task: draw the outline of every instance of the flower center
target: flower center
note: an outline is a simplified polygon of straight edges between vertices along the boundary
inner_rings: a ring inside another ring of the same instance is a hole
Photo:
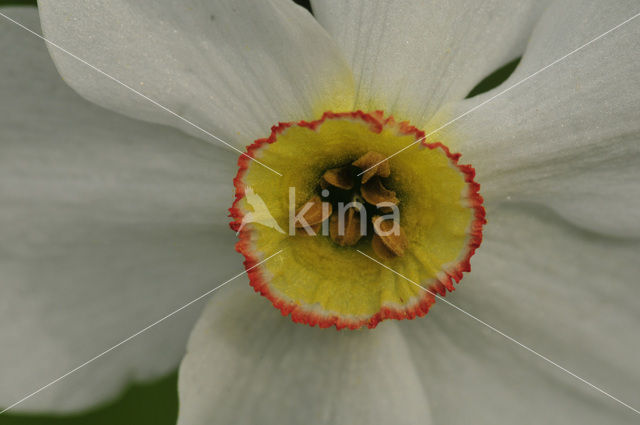
[[[304,220],[296,225],[298,234],[316,235],[324,225],[325,235],[327,228],[331,240],[339,246],[354,246],[365,236],[372,233],[371,245],[375,253],[384,260],[404,255],[408,242],[399,222],[398,199],[395,192],[386,188],[382,179],[391,177],[391,169],[384,155],[374,151],[369,151],[352,162],[337,168],[327,169],[321,176],[318,186],[319,195],[315,195],[296,212],[296,216],[302,216]]]
[[[294,321],[322,327],[351,328],[374,327],[384,319],[409,319],[425,315],[435,301],[434,292],[443,295],[470,270],[470,259],[481,241],[484,212],[472,166],[458,164],[460,155],[451,153],[443,143],[423,140],[425,133],[404,122],[398,122],[380,112],[370,113],[357,111],[345,113],[326,112],[320,120],[278,124],[268,138],[258,140],[247,149],[247,155],[282,172],[281,177],[243,156],[239,159],[239,170],[235,179],[236,199],[230,211],[233,218],[231,227],[238,232],[239,241],[235,248],[244,255],[251,285]],[[400,277],[396,272],[428,289],[428,292]],[[378,266],[366,256],[377,257],[386,267]],[[280,251],[279,255],[257,266],[259,262]]]

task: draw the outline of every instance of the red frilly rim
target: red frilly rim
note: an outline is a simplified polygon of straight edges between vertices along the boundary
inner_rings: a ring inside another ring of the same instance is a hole
[[[422,140],[421,145],[430,149],[441,149],[453,164],[463,173],[469,191],[467,197],[474,214],[468,234],[466,248],[454,266],[442,271],[443,275],[430,285],[424,296],[410,306],[400,308],[382,307],[375,315],[362,319],[347,318],[336,314],[322,314],[307,310],[304,306],[278,296],[270,287],[261,266],[256,266],[261,260],[251,247],[251,234],[248,228],[241,229],[235,249],[245,257],[244,265],[251,284],[255,291],[269,299],[275,307],[279,309],[283,316],[291,315],[291,319],[295,322],[323,328],[334,326],[339,330],[344,328],[357,329],[362,327],[375,328],[379,322],[388,319],[412,319],[426,315],[438,296],[445,296],[447,292],[455,290],[454,282],[458,283],[463,278],[463,273],[471,270],[470,260],[482,241],[482,229],[486,221],[486,213],[483,205],[483,198],[479,193],[480,185],[474,181],[476,171],[471,165],[459,164],[460,153],[451,153],[448,147],[439,142],[427,143],[424,139],[426,134],[405,121],[397,123],[392,116],[385,118],[382,110],[369,113],[359,111],[336,113],[327,110],[319,120],[280,123],[272,127],[270,137],[255,140],[239,158],[238,163],[239,170],[234,180],[234,186],[236,191],[235,200],[229,211],[233,219],[229,226],[235,231],[239,229],[244,215],[238,204],[245,197],[245,186],[243,180],[252,159],[263,146],[276,142],[278,135],[290,127],[296,125],[314,130],[326,120],[340,118],[352,118],[361,120],[369,124],[373,132],[380,133],[385,126],[395,124],[401,134],[414,136],[416,140]]]

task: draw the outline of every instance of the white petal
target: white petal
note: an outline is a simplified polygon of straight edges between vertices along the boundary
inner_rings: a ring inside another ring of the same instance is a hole
[[[634,407],[640,408],[640,366],[637,355],[640,349],[638,301],[640,296],[638,252],[640,243],[606,238],[583,232],[565,224],[552,214],[510,209],[490,214],[483,244],[472,260],[472,270],[455,293],[447,295],[447,300]],[[432,403],[434,420],[438,424],[484,424],[507,423],[530,424],[637,424],[638,415],[453,308],[438,302],[425,319],[409,323],[403,329],[415,344],[411,346]]]
[[[189,341],[188,352],[181,366],[179,381],[180,404],[179,425],[228,424],[233,423],[266,425],[271,424],[295,425],[307,423],[320,424],[427,424],[431,422],[428,404],[406,346],[395,323],[383,323],[373,331],[341,331],[313,328],[295,323],[280,314],[266,299],[253,292],[246,283],[237,282],[233,287],[226,287],[209,304],[195,328]]]
[[[541,202],[551,206],[575,223],[600,232],[623,236],[640,236],[640,78],[640,43],[640,18],[637,18],[484,105],[445,129],[449,139],[458,139],[464,160],[476,168],[483,195],[489,200],[508,199]],[[568,3],[560,2],[548,11],[537,28],[519,67],[509,80],[495,90],[457,105],[444,119],[455,117],[515,84],[639,12],[637,1],[604,2],[579,0]]]
[[[374,0],[331,1],[321,0],[313,2],[314,13],[344,51],[355,75],[357,90],[357,107],[367,110],[382,109],[398,118],[411,120],[412,124],[420,126],[444,103],[464,98],[483,77],[522,53],[534,22],[547,1],[527,0],[520,1],[504,0],[479,1],[471,0]]]
[[[66,86],[57,74],[43,42],[11,23],[0,24],[0,56],[10,59],[0,61],[0,129],[0,339],[0,407],[5,407],[62,375],[242,270],[238,256],[232,254],[233,234],[226,228],[226,208],[233,197],[230,183],[236,156],[168,128],[133,121],[88,103]],[[131,341],[17,406],[15,410],[62,411],[85,408],[113,397],[131,380],[146,380],[174,369],[184,352],[188,333],[199,312],[196,305]],[[37,9],[2,9],[5,13],[36,28],[38,24]]]
[[[212,2],[193,0],[41,0],[39,4],[45,36],[65,49],[206,130],[239,147],[244,147],[258,137],[267,137],[271,126],[280,121],[312,118],[324,109],[342,109],[353,102],[353,77],[340,52],[328,35],[307,11],[287,0],[224,0]],[[58,69],[69,84],[83,96],[96,103],[137,118],[175,125],[201,137],[209,137],[55,48],[50,48]]]

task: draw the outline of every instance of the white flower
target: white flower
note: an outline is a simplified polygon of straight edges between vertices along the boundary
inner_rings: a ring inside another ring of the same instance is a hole
[[[82,100],[60,81],[41,41],[6,21],[0,27],[1,76],[0,205],[0,404],[7,406],[241,271],[226,218],[238,156],[198,130],[55,48],[49,49],[59,73],[81,95],[99,105],[150,123],[127,119]],[[277,122],[316,118],[318,101],[333,102],[334,109],[381,109],[425,129],[470,109],[639,12],[637,1],[462,1],[318,1],[313,4],[317,20],[289,1],[40,0],[40,17],[45,37],[241,150]],[[640,170],[640,23],[634,20],[445,128],[438,136],[461,141],[455,148],[476,169],[488,216],[483,243],[461,288],[449,300],[631,405],[640,406],[639,304]],[[638,415],[451,308],[438,304],[425,319],[382,323],[375,331],[324,331],[293,323],[252,291],[244,278],[216,292],[195,327],[180,369],[180,424],[356,424],[635,423]],[[142,380],[171,371],[183,355],[189,331],[199,312],[195,305],[16,406],[16,410],[65,411],[84,408],[115,396],[130,379]],[[522,54],[522,62],[504,85],[477,97],[462,99],[489,72]],[[36,10],[5,8],[1,11],[32,28],[38,28]],[[160,124],[178,127],[214,146]]]

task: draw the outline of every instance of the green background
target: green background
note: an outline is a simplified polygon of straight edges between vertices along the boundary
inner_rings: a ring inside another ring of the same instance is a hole
[[[148,424],[159,425],[175,425],[178,407],[177,388],[177,371],[161,379],[143,384],[133,384],[117,399],[88,411],[72,415],[59,416],[18,414],[6,413],[0,416],[0,425],[104,425],[127,424],[144,425]],[[516,59],[497,70],[483,80],[469,93],[469,97],[488,91],[501,83],[511,74],[520,60]],[[36,6],[36,0],[0,0],[0,6],[11,5],[29,5]],[[297,3],[309,8],[308,1],[296,0]],[[32,36],[25,33],[25,37]]]

